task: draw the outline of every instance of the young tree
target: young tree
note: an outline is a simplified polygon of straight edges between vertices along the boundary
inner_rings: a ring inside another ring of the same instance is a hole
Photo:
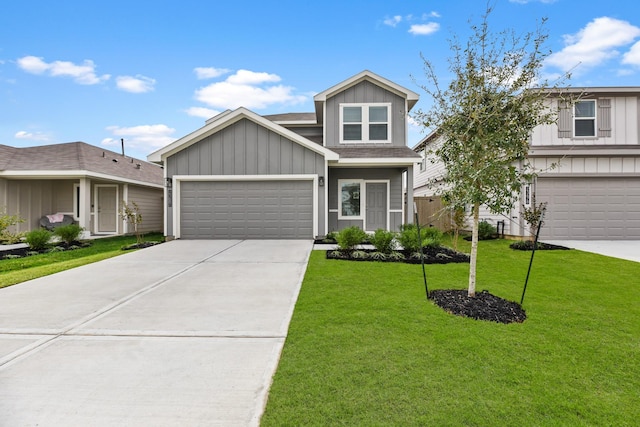
[[[495,33],[490,31],[488,19],[493,7],[488,6],[479,25],[471,25],[472,33],[464,45],[454,37],[449,43],[453,54],[449,61],[449,70],[453,75],[447,88],[441,87],[434,65],[423,56],[428,85],[422,85],[423,90],[432,97],[433,103],[429,111],[418,111],[416,118],[428,128],[437,130],[441,140],[434,153],[437,159],[443,162],[446,171],[442,179],[443,185],[439,191],[453,206],[472,205],[472,241],[468,293],[470,297],[475,296],[479,214],[480,206],[485,204],[493,213],[503,213],[514,206],[522,184],[531,180],[534,172],[527,162],[530,134],[535,126],[556,122],[556,112],[545,104],[547,91],[539,78],[544,59],[551,53],[543,47],[548,35],[543,30],[546,19],[542,21],[535,31],[518,36],[513,29]]]

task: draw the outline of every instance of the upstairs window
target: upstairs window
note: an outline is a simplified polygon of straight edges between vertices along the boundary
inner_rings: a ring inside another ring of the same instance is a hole
[[[596,100],[588,100],[586,101],[577,101],[574,107],[574,137],[596,137]]]
[[[340,142],[345,143],[385,143],[390,142],[390,104],[340,104]]]

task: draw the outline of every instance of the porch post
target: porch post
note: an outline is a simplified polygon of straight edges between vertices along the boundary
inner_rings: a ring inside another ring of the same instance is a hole
[[[409,165],[407,168],[407,195],[406,200],[407,204],[406,209],[406,223],[414,223],[414,211],[413,188],[413,165]]]
[[[80,178],[79,189],[79,225],[84,228],[86,234],[91,234],[91,179],[84,177]]]

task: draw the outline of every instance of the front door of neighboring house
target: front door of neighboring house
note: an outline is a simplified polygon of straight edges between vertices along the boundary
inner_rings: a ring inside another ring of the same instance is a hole
[[[387,217],[388,213],[387,200],[387,183],[367,182],[366,185],[366,206],[365,213],[366,217],[365,222],[366,231],[374,231],[380,228],[387,229]]]
[[[106,186],[102,185],[100,186],[96,186],[97,196],[96,210],[97,214],[97,219],[96,221],[97,227],[96,233],[117,233],[117,216],[118,212],[117,205],[117,186],[113,185]]]

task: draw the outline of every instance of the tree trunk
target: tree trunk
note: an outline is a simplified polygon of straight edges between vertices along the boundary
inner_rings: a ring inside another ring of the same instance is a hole
[[[479,212],[480,204],[476,202],[473,206],[473,214],[472,237],[472,242],[470,258],[470,269],[469,278],[468,297],[475,297],[476,293],[476,266],[477,262],[478,240]]]

